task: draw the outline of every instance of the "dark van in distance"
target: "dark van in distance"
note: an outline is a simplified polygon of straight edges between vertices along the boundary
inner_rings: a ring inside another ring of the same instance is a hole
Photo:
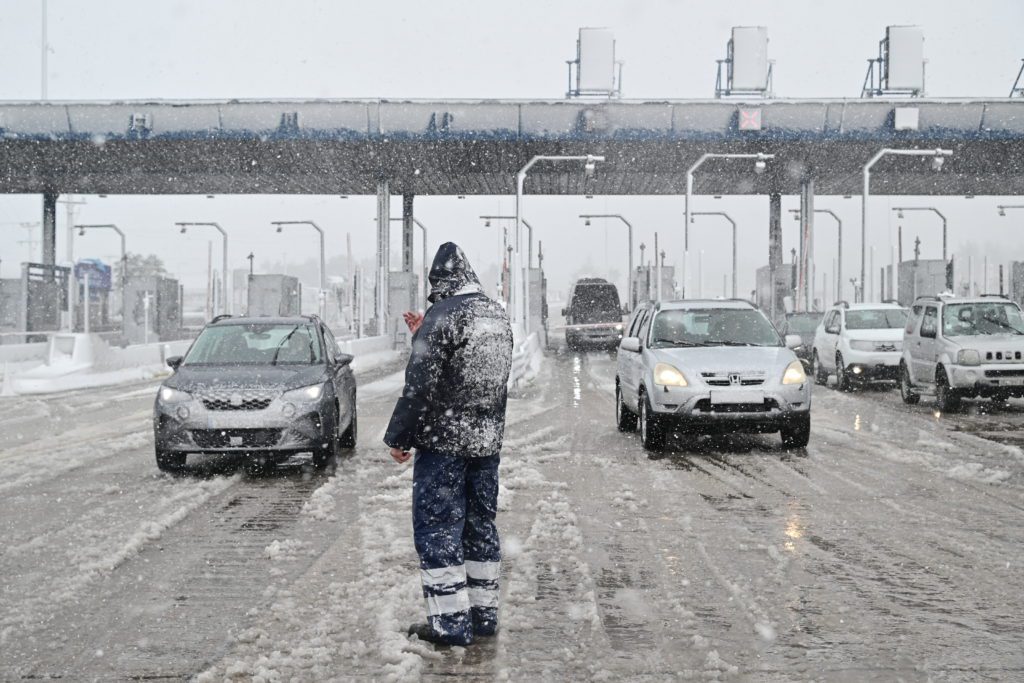
[[[623,315],[617,289],[614,284],[600,278],[582,278],[572,285],[569,296],[569,306],[562,311],[566,324],[566,345],[571,350],[582,348],[600,348],[613,349],[618,347],[623,333]]]

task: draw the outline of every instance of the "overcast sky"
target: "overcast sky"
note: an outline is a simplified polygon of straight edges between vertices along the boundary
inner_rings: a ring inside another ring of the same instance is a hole
[[[928,95],[939,97],[1006,97],[1023,56],[1024,3],[1018,1],[842,2],[801,1],[659,2],[642,0],[514,3],[394,1],[380,3],[302,0],[195,0],[145,3],[116,0],[49,0],[49,95],[52,100],[359,97],[459,98],[562,98],[566,83],[565,60],[574,57],[579,26],[607,26],[615,30],[618,57],[625,61],[623,89],[627,98],[707,98],[713,95],[716,59],[723,59],[731,25],[766,25],[770,36],[769,56],[775,61],[775,91],[779,97],[855,97],[887,24],[917,24],[925,28]],[[300,262],[315,257],[316,235],[276,236],[269,220],[313,218],[328,230],[328,251],[341,254],[349,232],[357,259],[373,255],[375,201],[368,197],[112,197],[88,197],[75,218],[80,222],[116,222],[127,230],[130,251],[159,253],[188,287],[205,282],[206,242],[199,234],[181,236],[171,227],[174,220],[217,220],[232,233],[231,267],[245,267],[244,256],[253,250],[258,265],[283,258]],[[625,232],[617,223],[585,228],[575,216],[583,211],[622,212],[637,225],[637,240],[652,246],[655,229],[669,249],[668,263],[678,262],[683,199],[675,197],[530,197],[524,209],[544,242],[551,287],[561,289],[587,264],[596,275],[625,270]],[[955,254],[969,241],[1005,259],[1024,258],[1023,213],[1000,219],[995,210],[996,198],[878,199],[872,205],[877,264],[881,266],[895,223],[888,206],[916,201],[939,207],[950,215],[950,247]],[[0,100],[32,100],[40,98],[40,0],[0,0]],[[431,229],[430,246],[448,239],[463,243],[480,270],[500,256],[500,228],[484,228],[477,215],[512,210],[510,197],[417,198],[417,216]],[[741,293],[753,288],[753,269],[767,262],[767,199],[761,198],[698,198],[695,208],[730,211],[741,224]],[[41,201],[37,196],[0,196],[0,276],[15,277],[40,230],[19,225],[39,221]],[[725,225],[706,221],[692,232],[693,251],[705,250],[706,293],[719,293],[729,265]],[[844,267],[851,276],[859,266],[852,233],[859,221],[858,199],[820,198],[817,206],[833,208],[845,218],[850,236]],[[904,222],[908,244],[917,233],[925,240],[922,257],[939,257],[937,218],[917,213]],[[115,237],[98,232],[76,241],[75,257],[117,258]],[[828,225],[819,226],[818,273],[830,268],[836,242]],[[795,245],[796,223],[786,219],[785,251]],[[784,209],[797,206],[796,197],[787,197]],[[61,228],[59,257],[65,254]]]

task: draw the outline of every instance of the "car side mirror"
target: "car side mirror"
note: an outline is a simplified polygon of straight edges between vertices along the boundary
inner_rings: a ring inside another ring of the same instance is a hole
[[[828,334],[839,334],[840,330],[838,326],[829,326],[831,327],[826,327],[825,332]]]
[[[344,367],[352,363],[355,357],[351,354],[340,352],[335,357],[335,363],[340,366]]]
[[[619,348],[622,350],[637,353],[641,352],[641,343],[639,337],[626,337],[621,340]]]
[[[183,356],[174,356],[168,357],[165,361],[166,365],[170,367],[172,371],[176,371],[181,365],[183,361]]]
[[[799,335],[791,334],[785,334],[785,346],[790,349],[797,349],[803,345],[802,339]]]
[[[567,308],[562,308],[561,313],[561,314],[563,317],[567,317],[569,312],[569,309]]]

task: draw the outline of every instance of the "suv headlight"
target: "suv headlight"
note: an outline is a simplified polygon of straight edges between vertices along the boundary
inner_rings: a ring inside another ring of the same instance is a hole
[[[193,400],[191,394],[169,387],[165,386],[160,388],[158,395],[161,402],[166,403],[179,403]]]
[[[979,351],[971,349],[961,349],[957,355],[957,362],[959,365],[970,366],[977,366],[981,364],[981,355]]]
[[[318,400],[323,394],[324,384],[316,384],[289,391],[282,395],[283,401],[300,402],[308,402]]]
[[[782,380],[782,385],[788,385],[801,384],[807,381],[806,375],[801,361],[797,360],[790,363],[785,370]]]
[[[877,342],[864,340],[854,340],[849,342],[850,349],[861,351],[874,351]]]
[[[682,372],[670,364],[658,362],[654,368],[654,383],[659,386],[664,386],[687,387],[688,384]]]

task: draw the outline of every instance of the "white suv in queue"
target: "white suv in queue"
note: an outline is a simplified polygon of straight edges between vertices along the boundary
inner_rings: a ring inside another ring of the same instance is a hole
[[[873,303],[851,304],[840,302],[831,308],[825,315],[815,334],[812,352],[812,365],[815,382],[824,386],[830,373],[836,373],[838,390],[846,391],[852,389],[854,382],[872,380],[897,380],[903,341],[903,330],[906,323],[907,310],[895,303]]]
[[[781,432],[784,447],[806,447],[810,433],[811,387],[801,363],[791,349],[800,345],[800,336],[792,335],[783,340],[769,320],[749,302],[740,300],[687,300],[661,303],[645,302],[634,313],[618,351],[616,385],[616,418],[619,431],[631,431],[639,426],[642,443],[647,450],[660,450],[671,430],[702,433]]]
[[[1024,397],[1024,318],[1017,304],[1001,296],[985,296],[977,298],[922,297],[915,300],[905,331],[905,339],[900,370],[902,399],[909,404],[918,403],[921,389],[935,394],[938,408],[943,411],[956,410],[964,397],[983,397],[1004,401],[1011,397]]]

